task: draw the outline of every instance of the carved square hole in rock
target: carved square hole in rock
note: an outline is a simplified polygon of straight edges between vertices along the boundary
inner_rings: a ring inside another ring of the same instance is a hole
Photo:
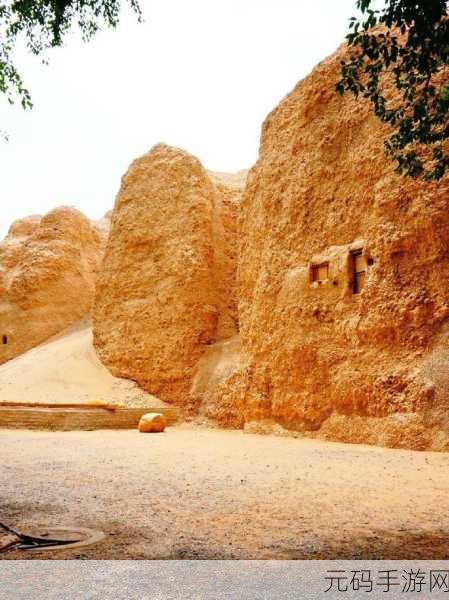
[[[352,279],[352,288],[353,294],[359,294],[362,290],[364,286],[366,277],[367,263],[362,250],[358,250],[351,253]]]
[[[329,279],[329,263],[323,263],[319,264],[311,265],[311,281],[319,283]]]
[[[2,341],[3,345],[6,345],[8,342],[8,336],[6,335],[2,335]]]

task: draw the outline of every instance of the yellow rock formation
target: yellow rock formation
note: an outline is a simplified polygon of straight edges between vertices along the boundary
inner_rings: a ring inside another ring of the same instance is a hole
[[[449,234],[449,181],[431,184],[399,177],[382,150],[386,132],[365,101],[337,95],[334,88],[346,49],[344,45],[295,88],[268,117],[263,127],[259,160],[250,172],[242,201],[240,180],[223,174],[207,174],[196,159],[181,151],[161,145],[133,163],[123,180],[112,218],[112,230],[98,287],[94,331],[99,356],[115,375],[134,379],[148,391],[214,419],[223,425],[254,430],[295,431],[328,439],[422,449],[449,450]],[[235,289],[235,263],[238,275]]]
[[[188,408],[194,404],[190,388],[197,362],[212,343],[236,335],[238,324],[235,288],[236,248],[236,217],[243,175],[227,182],[225,175],[208,174],[197,159],[183,151],[159,144],[131,165],[123,179],[112,216],[111,231],[97,287],[94,317],[94,342],[101,359],[114,375],[135,380],[146,390],[166,400]]]
[[[84,317],[90,312],[93,303],[96,277],[101,260],[106,236],[106,224],[93,224],[76,209],[62,206],[50,212],[43,217],[33,216],[13,223],[6,238],[0,245],[0,364],[34,347]]]
[[[374,117],[367,102],[337,95],[334,88],[347,47],[343,47],[322,63],[286,97],[264,122],[259,159],[251,171],[232,175],[206,172],[197,159],[181,150],[160,144],[132,164],[124,177],[111,218],[111,230],[97,283],[94,316],[94,343],[101,360],[115,376],[134,380],[145,390],[192,413],[216,420],[220,425],[256,431],[293,432],[335,440],[417,449],[449,450],[449,179],[434,184],[399,177],[382,150],[387,129]],[[14,224],[0,251],[2,302],[0,309],[3,361],[89,313],[107,222],[93,226],[76,211],[61,208],[41,219],[32,217]]]
[[[449,372],[448,368],[449,284],[449,180],[434,184],[399,177],[383,152],[385,130],[373,115],[367,102],[337,95],[333,89],[346,48],[342,47],[331,57],[323,62],[269,115],[263,127],[259,160],[249,175],[242,207],[243,218],[238,276],[240,333],[247,370],[244,404],[245,421],[271,421],[288,428],[336,440],[421,449],[449,449]]]

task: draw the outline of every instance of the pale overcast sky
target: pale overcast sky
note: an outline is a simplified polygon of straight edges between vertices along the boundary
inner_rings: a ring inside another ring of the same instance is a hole
[[[349,17],[356,12],[354,0],[141,0],[146,23],[138,25],[132,17],[126,17],[117,31],[103,32],[86,46],[72,38],[64,48],[52,51],[48,67],[21,51],[18,62],[36,105],[29,113],[0,102],[0,128],[10,133],[10,143],[0,142],[0,154],[2,211],[0,222],[0,236],[4,236],[13,219],[35,213],[42,213],[63,204],[76,206],[91,218],[98,218],[112,207],[121,177],[132,160],[160,142],[181,147],[198,157],[207,168],[230,172],[250,167],[257,158],[261,123],[271,110],[314,65],[336,49],[346,33]]]

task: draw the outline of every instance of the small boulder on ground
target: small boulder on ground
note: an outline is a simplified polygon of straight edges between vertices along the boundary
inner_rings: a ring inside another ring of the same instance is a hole
[[[140,432],[147,433],[152,433],[163,432],[166,426],[166,419],[164,415],[160,413],[147,413],[142,416],[139,422],[138,428]]]

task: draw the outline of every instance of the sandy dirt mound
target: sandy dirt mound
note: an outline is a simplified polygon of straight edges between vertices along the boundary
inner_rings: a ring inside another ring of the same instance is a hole
[[[85,403],[100,399],[112,403],[122,402],[128,406],[143,406],[164,407],[163,402],[143,391],[132,381],[114,377],[101,363],[96,354],[92,342],[92,331],[89,323],[85,322],[12,360],[0,367],[0,402],[54,403],[58,404],[75,403]]]

